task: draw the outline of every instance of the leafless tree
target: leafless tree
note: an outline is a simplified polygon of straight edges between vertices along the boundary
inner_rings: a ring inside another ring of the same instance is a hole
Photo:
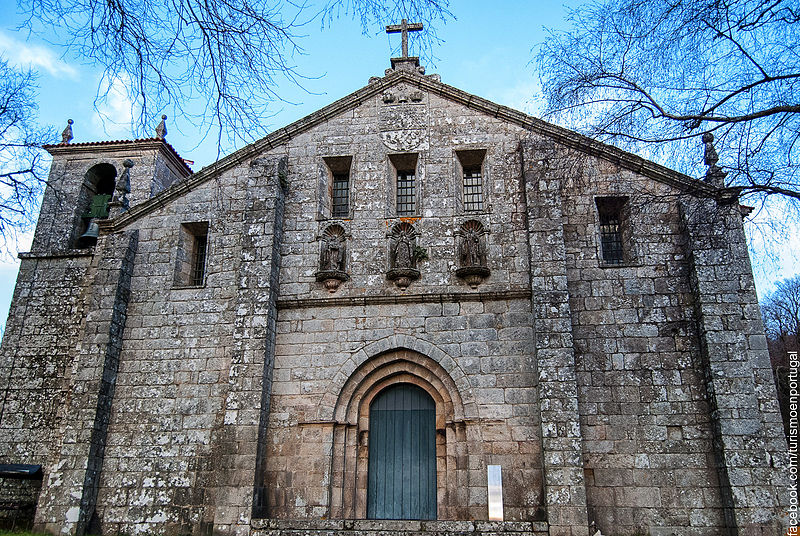
[[[293,64],[293,57],[302,51],[302,30],[311,23],[329,23],[341,15],[359,18],[365,30],[401,17],[412,18],[430,26],[449,18],[448,0],[332,0],[316,5],[309,1],[297,3],[275,0],[139,0],[133,2],[88,0],[20,0],[20,7],[27,16],[26,28],[33,32],[54,31],[65,48],[65,54],[93,62],[104,69],[98,95],[102,100],[116,83],[129,88],[137,116],[138,135],[149,134],[162,111],[168,107],[183,117],[192,117],[204,131],[215,130],[229,142],[250,141],[265,134],[272,103],[280,99],[284,83],[302,85],[304,77]],[[200,113],[191,114],[197,101],[203,105]]]
[[[785,341],[793,338],[795,346],[800,338],[800,275],[793,278],[787,279],[776,284],[775,290],[763,300],[761,307],[766,332],[770,339]]]
[[[104,70],[98,90],[99,101],[108,96],[114,87],[124,86],[133,102],[135,135],[151,136],[158,117],[166,108],[192,121],[205,133],[216,132],[218,144],[252,141],[266,133],[272,103],[280,98],[286,83],[301,85],[305,77],[293,64],[293,56],[301,52],[303,27],[312,23],[329,25],[342,16],[359,18],[364,31],[404,18],[425,23],[429,30],[423,38],[422,49],[430,53],[436,25],[450,18],[449,0],[324,0],[321,4],[288,2],[277,0],[140,0],[128,2],[113,0],[20,0],[19,7],[26,15],[25,29],[35,34],[57,35],[66,55],[96,64]],[[55,141],[54,131],[37,128],[34,74],[14,70],[4,60],[0,65],[0,239],[8,246],[8,233],[27,229],[33,222],[46,175],[41,145]],[[199,101],[201,111],[192,115]]]
[[[39,128],[36,124],[35,77],[30,71],[21,71],[12,67],[4,60],[0,58],[0,240],[6,241],[19,230],[27,227],[33,223],[40,195],[45,185],[46,170],[43,165],[40,145],[53,141],[55,135],[51,130]]]
[[[553,32],[537,54],[548,117],[597,138],[644,154],[698,178],[703,174],[700,137],[705,131],[714,133],[721,166],[728,174],[726,183],[752,201],[776,194],[794,201],[795,208],[800,205],[800,180],[798,174],[800,123],[800,10],[794,0],[598,0],[571,12],[572,31]]]
[[[800,351],[800,275],[777,283],[775,290],[762,301],[761,310],[766,332],[769,352],[778,393],[779,403],[783,418],[785,431],[788,437],[790,429],[789,425],[790,413],[790,387],[789,383],[790,363],[788,355],[791,351]]]

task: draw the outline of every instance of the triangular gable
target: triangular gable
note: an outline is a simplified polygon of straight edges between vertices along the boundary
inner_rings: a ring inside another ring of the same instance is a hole
[[[373,78],[368,85],[236,151],[172,186],[150,199],[134,207],[113,221],[109,227],[114,230],[121,229],[172,200],[194,189],[217,175],[242,164],[250,159],[276,147],[326,121],[358,106],[373,97],[402,82],[472,109],[517,125],[531,132],[550,138],[566,147],[606,160],[622,168],[691,193],[707,196],[713,195],[716,189],[704,182],[655,163],[639,156],[521,112],[466,92],[438,81],[438,77],[426,76],[398,69],[382,78]]]

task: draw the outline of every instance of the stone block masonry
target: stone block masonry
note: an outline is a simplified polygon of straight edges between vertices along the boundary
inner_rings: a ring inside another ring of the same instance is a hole
[[[531,290],[536,346],[535,354],[539,379],[539,409],[541,413],[541,427],[545,488],[545,497],[551,536],[583,536],[588,534],[587,502],[582,460],[581,428],[578,410],[578,395],[569,298],[562,211],[562,178],[549,167],[554,147],[548,140],[525,139],[521,143],[523,162],[523,176],[528,214],[529,253],[531,257]]]
[[[31,253],[24,256],[0,359],[0,463],[39,463],[46,469],[41,488],[0,481],[0,500],[28,504],[17,519],[53,534],[342,535],[505,533],[566,536],[637,534],[696,536],[762,536],[781,532],[786,455],[737,206],[716,203],[714,187],[448,86],[404,58],[400,69],[192,175],[161,139],[53,146],[51,178]],[[131,176],[130,200],[100,222],[96,246],[78,240],[92,195],[107,190],[125,168]],[[387,428],[371,409],[389,393],[413,393],[413,404],[380,408],[403,426],[420,425],[417,465],[389,452],[414,434]],[[366,520],[376,503],[410,505],[423,496],[430,520]],[[501,465],[505,522],[488,522],[487,465]],[[402,172],[407,213],[398,214],[398,177]],[[402,479],[417,478],[419,494],[401,487]],[[463,276],[465,261],[478,269],[469,283]],[[401,227],[409,250],[398,256]],[[398,266],[406,270],[407,285],[398,285]]]
[[[69,392],[71,397],[65,409],[66,416],[55,440],[57,447],[53,449],[55,464],[48,467],[45,474],[46,483],[37,507],[34,528],[40,531],[84,534],[95,512],[100,474],[102,470],[106,444],[109,416],[113,400],[130,292],[130,282],[138,241],[138,231],[130,231],[108,236],[99,246],[100,254],[95,257],[95,265],[89,269],[93,276],[87,299],[87,308],[90,312],[84,320],[79,356],[70,372]]]
[[[712,410],[713,439],[722,492],[722,501],[727,523],[741,534],[758,536],[777,533],[789,519],[776,519],[775,512],[789,506],[789,462],[764,334],[738,206],[718,203],[712,200],[686,200],[680,205],[689,242],[690,279],[695,295],[701,351],[705,367],[705,382]]]

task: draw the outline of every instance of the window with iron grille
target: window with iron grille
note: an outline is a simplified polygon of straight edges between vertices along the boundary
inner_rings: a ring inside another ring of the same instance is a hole
[[[174,284],[177,287],[199,287],[204,285],[207,265],[208,243],[209,222],[204,222],[181,223],[178,243]]]
[[[483,188],[484,174],[484,163],[487,153],[486,149],[467,149],[455,151],[456,161],[456,189],[460,198],[460,210],[467,212],[477,212],[485,210],[487,199]],[[459,172],[461,178],[459,182]]]
[[[475,168],[471,169],[464,169],[463,180],[464,210],[469,211],[479,211],[483,210],[483,199],[482,178],[480,168]]]
[[[203,284],[205,275],[206,256],[207,244],[207,234],[194,236],[194,244],[192,256],[192,271],[190,284],[194,286],[199,286]]]
[[[397,171],[397,214],[401,216],[406,215],[411,215],[415,214],[416,207],[415,190],[415,175],[414,171]]]
[[[596,201],[599,218],[600,240],[602,260],[602,264],[609,265],[618,265],[625,262],[625,252],[623,236],[623,232],[624,216],[623,211],[626,202],[626,198],[611,197],[605,198],[597,198]]]
[[[336,218],[346,218],[349,214],[349,174],[333,174],[332,195],[332,216]]]

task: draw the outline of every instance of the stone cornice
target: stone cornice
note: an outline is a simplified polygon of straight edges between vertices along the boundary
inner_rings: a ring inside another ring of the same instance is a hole
[[[193,174],[191,169],[172,146],[163,139],[159,138],[149,138],[147,139],[123,140],[62,144],[46,145],[42,147],[53,156],[76,156],[88,158],[98,153],[105,153],[123,151],[129,151],[133,149],[148,151],[159,151],[176,169],[181,170],[184,178]]]
[[[518,299],[529,299],[531,295],[531,289],[522,288],[503,291],[487,292],[459,292],[423,294],[381,295],[321,298],[279,298],[277,302],[278,309],[292,309],[326,307],[357,306],[420,303],[447,303],[470,302],[482,302]]]
[[[89,248],[85,249],[76,249],[59,252],[49,253],[42,253],[33,251],[31,252],[18,252],[18,258],[23,259],[58,259],[71,258],[92,257],[94,254],[94,248]]]
[[[369,84],[305,117],[273,132],[265,137],[232,153],[163,191],[157,196],[134,207],[114,221],[109,230],[119,230],[204,183],[211,178],[242,164],[262,153],[280,146],[295,137],[357,106],[394,85],[404,82],[470,108],[517,125],[536,134],[548,137],[565,146],[592,156],[602,158],[624,168],[690,193],[705,197],[714,195],[716,189],[708,184],[615,147],[471,94],[443,83],[433,77],[405,71],[395,71],[382,78],[373,79]],[[62,146],[49,146],[48,150]]]

